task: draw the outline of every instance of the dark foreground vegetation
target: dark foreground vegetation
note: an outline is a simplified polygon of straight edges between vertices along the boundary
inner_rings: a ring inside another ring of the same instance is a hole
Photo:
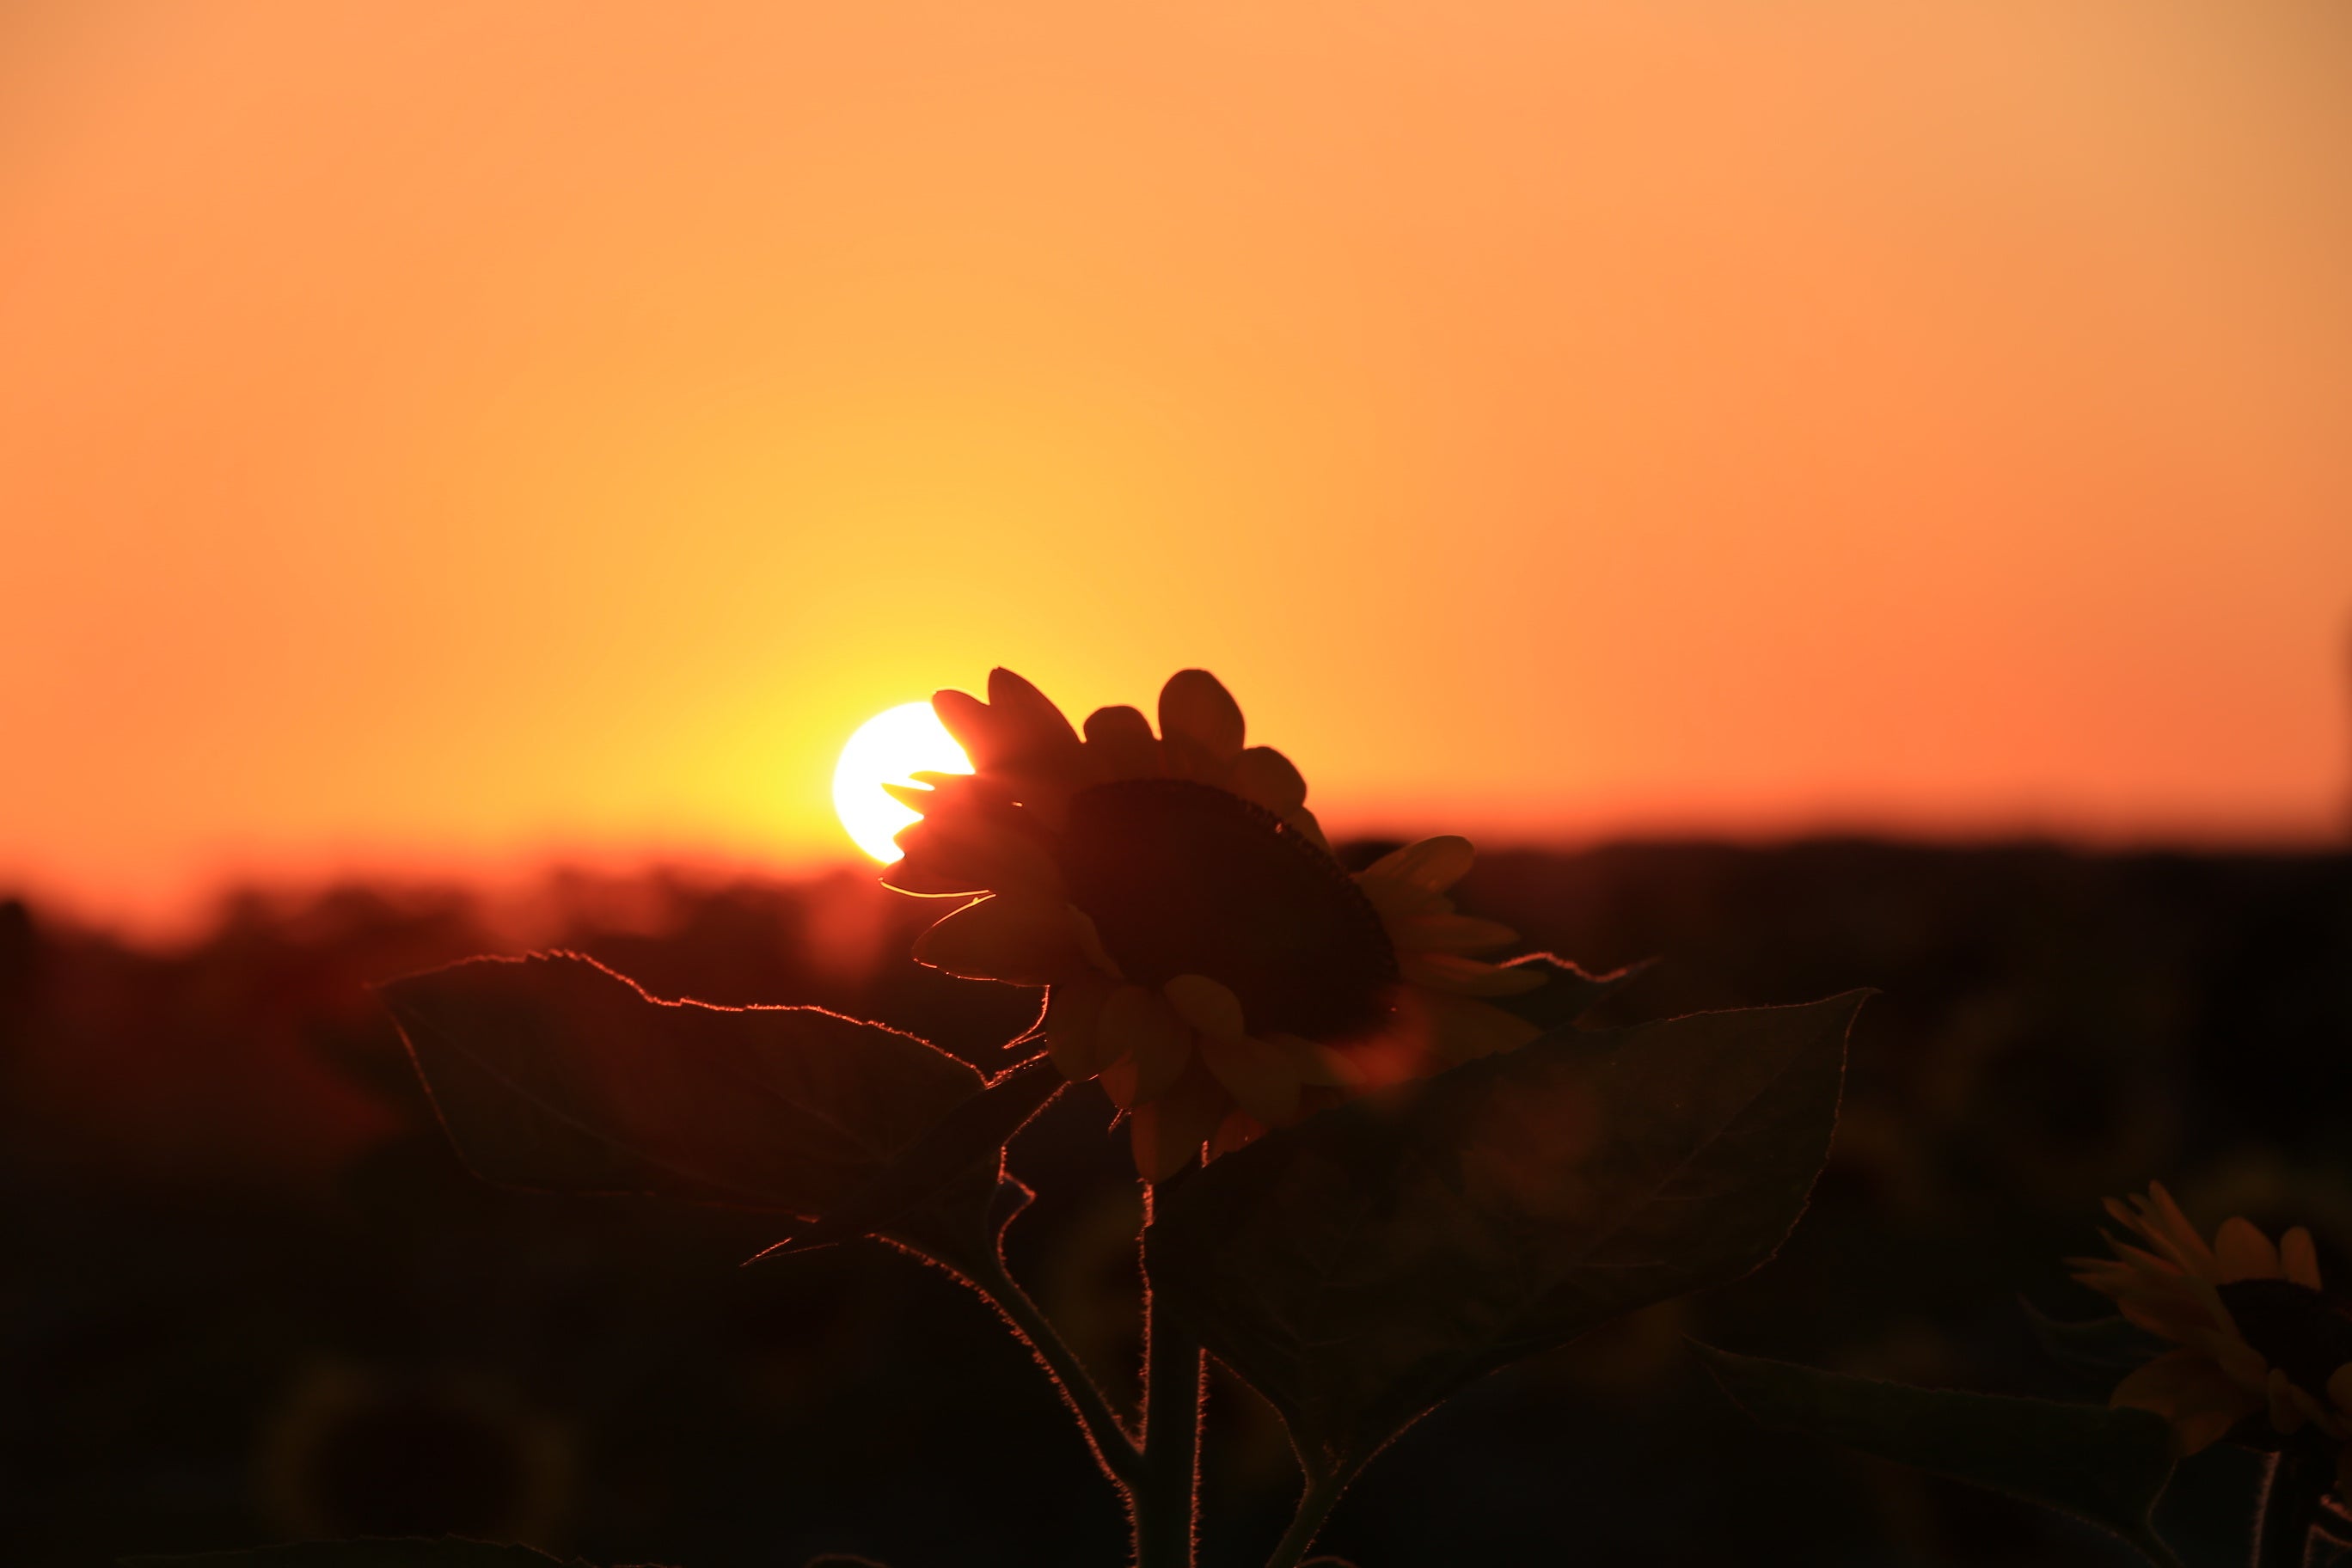
[[[527,1541],[599,1562],[791,1567],[831,1549],[913,1568],[1116,1563],[1126,1534],[1076,1436],[1027,1359],[951,1280],[870,1244],[743,1267],[778,1227],[756,1215],[499,1192],[471,1179],[444,1140],[368,983],[526,941],[586,952],[665,996],[816,1003],[920,1033],[988,1068],[1034,1013],[1034,994],[941,978],[904,956],[937,910],[848,876],[809,883],[553,879],[527,931],[460,892],[363,888],[235,901],[197,945],[146,952],[0,905],[0,1560],[62,1565],[299,1537],[449,1532]],[[1771,1268],[1493,1377],[1404,1436],[1340,1506],[1322,1547],[1370,1568],[1460,1562],[2013,1563],[2128,1561],[2085,1529],[1980,1493],[1759,1431],[1730,1407],[1685,1350],[1684,1338],[1920,1383],[2097,1397],[2038,1355],[2017,1295],[2064,1318],[2105,1310],[2058,1262],[2095,1245],[2101,1197],[2164,1179],[2195,1214],[2312,1227],[2332,1285],[2352,1279],[2352,857],[2081,856],[2039,847],[1959,850],[1828,841],[1774,850],[1658,845],[1484,860],[1461,901],[1591,969],[1658,961],[1607,1005],[1622,1020],[1882,988],[1859,1022],[1839,1139],[1811,1212]],[[1098,1093],[1065,1094],[1014,1147],[1015,1166],[1051,1194],[1013,1228],[1014,1262],[1106,1379],[1132,1378],[1133,1172]],[[1293,1478],[1273,1415],[1227,1385],[1214,1395],[1211,1514],[1281,1528]],[[2253,1457],[2224,1446],[2190,1461],[2163,1522],[2184,1553],[2242,1539]]]

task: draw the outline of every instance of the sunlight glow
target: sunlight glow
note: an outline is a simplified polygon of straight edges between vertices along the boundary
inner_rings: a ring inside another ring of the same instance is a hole
[[[841,824],[853,840],[876,860],[889,864],[901,858],[894,837],[920,816],[885,792],[884,784],[910,784],[914,773],[970,773],[973,771],[966,754],[944,728],[927,701],[915,701],[889,709],[863,723],[844,746],[834,775],[833,798]]]

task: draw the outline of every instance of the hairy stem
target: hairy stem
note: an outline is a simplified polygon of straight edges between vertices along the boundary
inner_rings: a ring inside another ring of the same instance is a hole
[[[1196,1546],[1199,1438],[1204,1406],[1204,1363],[1201,1346],[1160,1314],[1152,1313],[1147,1281],[1143,1477],[1134,1497],[1136,1568],[1194,1568]]]
[[[1051,1378],[1077,1421],[1099,1466],[1121,1493],[1130,1499],[1144,1477],[1143,1457],[1091,1373],[1087,1370],[1035,1302],[1012,1277],[999,1253],[980,1282],[983,1294],[1024,1342]]]
[[[1304,1557],[1347,1486],[1346,1478],[1335,1476],[1311,1480],[1298,1503],[1293,1521],[1265,1563],[1265,1568],[1292,1568]]]
[[[2252,1568],[2305,1568],[2311,1536],[2320,1521],[2323,1500],[2334,1477],[2329,1456],[2315,1446],[2298,1444],[2284,1448],[2271,1458],[2257,1507]]]
[[[2126,1540],[2158,1568],[2185,1568],[2179,1558],[2149,1525],[2144,1525],[2126,1534]]]
[[[1147,1184],[1142,1190],[1142,1228],[1138,1237],[1138,1260],[1143,1286],[1141,1326],[1144,1339],[1142,1479],[1131,1495],[1135,1568],[1193,1568],[1196,1561],[1200,1438],[1205,1406],[1205,1358],[1201,1343],[1181,1331],[1170,1313],[1156,1310],[1147,1243],[1154,1214],[1157,1188]]]

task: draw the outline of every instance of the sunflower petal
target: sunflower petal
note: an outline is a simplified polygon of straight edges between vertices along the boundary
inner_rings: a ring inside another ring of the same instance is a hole
[[[1076,940],[1081,952],[1097,972],[1115,980],[1125,981],[1125,975],[1102,942],[1097,926],[1092,918],[1075,905],[1070,905],[1068,911]]]
[[[1202,1143],[1216,1131],[1232,1108],[1230,1099],[1209,1073],[1196,1067],[1163,1095],[1136,1108],[1129,1119],[1131,1150],[1139,1173],[1147,1181],[1158,1183],[1174,1174],[1201,1152]]]
[[[1161,988],[1171,1005],[1190,1026],[1204,1034],[1241,1037],[1245,1031],[1244,1009],[1238,997],[1222,983],[1200,974],[1181,974],[1169,980]]]
[[[1399,950],[1470,954],[1507,946],[1518,942],[1517,931],[1498,922],[1455,914],[1426,913],[1388,921],[1389,933]]]
[[[1066,805],[1070,795],[1086,784],[1086,757],[1076,732],[1056,707],[1032,683],[1007,669],[992,670],[986,703],[964,692],[945,689],[933,695],[932,710],[964,751],[977,774],[1012,791],[1016,797],[1052,823]]]
[[[937,792],[931,787],[909,784],[902,784],[885,781],[881,786],[884,791],[899,803],[919,813],[924,813],[937,804]]]
[[[934,692],[930,701],[934,713],[977,769],[986,767],[998,748],[997,731],[999,718],[982,700],[959,689],[944,689]]]
[[[1077,733],[1049,698],[1024,678],[1001,668],[988,672],[988,711],[994,721],[996,752],[985,763],[975,753],[971,762],[981,766],[1034,766],[1047,759],[1065,759],[1077,752]]]
[[[1522,994],[1545,984],[1546,975],[1536,968],[1498,966],[1455,953],[1400,952],[1398,957],[1399,972],[1409,983],[1465,995],[1498,996]]]
[[[1412,843],[1378,860],[1361,875],[1367,879],[1387,879],[1433,893],[1443,893],[1470,870],[1475,859],[1475,848],[1468,839],[1456,836],[1438,836]]]
[[[1277,1033],[1259,1037],[1267,1044],[1288,1055],[1295,1073],[1303,1085],[1344,1088],[1360,1086],[1363,1081],[1362,1071],[1349,1057],[1328,1047],[1295,1035]]]
[[[2269,1420],[2273,1428],[2283,1435],[2293,1435],[2308,1423],[2309,1413],[2293,1398],[2297,1392],[2283,1370],[2273,1368],[2269,1373],[2265,1383],[2264,1397]]]
[[[1223,787],[1229,783],[1230,766],[1213,756],[1207,750],[1187,737],[1177,735],[1165,738],[1160,745],[1165,776]]]
[[[2315,1291],[2324,1290],[2315,1245],[2310,1231],[2301,1226],[2288,1230],[2281,1239],[2279,1247],[2282,1268],[2286,1279]]]
[[[1001,667],[992,669],[988,679],[989,707],[1021,742],[1024,752],[1074,748],[1078,742],[1077,735],[1061,711],[1034,684],[1014,672]]]
[[[928,817],[960,816],[1004,825],[1015,798],[1001,781],[992,776],[961,773],[920,772],[911,774],[907,784],[885,785],[898,799]]]
[[[1100,1016],[1112,986],[1092,976],[1085,975],[1054,984],[1049,991],[1045,1017],[1045,1033],[1048,1049],[1057,1069],[1073,1082],[1093,1078],[1102,1069],[1097,1048]]]
[[[1207,1157],[1213,1159],[1233,1152],[1255,1141],[1266,1131],[1265,1126],[1243,1110],[1236,1109],[1227,1114],[1208,1142]]]
[[[2210,1273],[2215,1262],[2214,1254],[2203,1240],[2200,1233],[2160,1182],[2151,1182],[2147,1201],[2156,1221],[2183,1256],[2192,1271]]]
[[[1286,825],[1327,854],[1332,853],[1330,843],[1315,815],[1301,805],[1285,814],[1283,818]]]
[[[1194,1151],[1171,1136],[1162,1121],[1170,1118],[1170,1108],[1160,1101],[1137,1107],[1129,1117],[1130,1152],[1138,1174],[1148,1183],[1163,1182],[1181,1169]]]
[[[1071,796],[1096,781],[1093,758],[1085,750],[1066,717],[1034,685],[1007,669],[991,671],[991,711],[997,715],[996,745],[984,762],[975,753],[974,763],[1003,778],[1024,805],[1048,826],[1058,826]]]
[[[1185,740],[1197,746],[1220,763],[1231,764],[1243,752],[1245,729],[1243,712],[1225,688],[1208,671],[1198,669],[1178,671],[1164,686],[1159,700],[1159,713],[1162,740]]]
[[[2235,1386],[2208,1358],[2194,1351],[2178,1350],[2160,1355],[2127,1375],[2110,1395],[2110,1406],[2147,1409],[2171,1421],[2184,1453],[2194,1453],[2216,1441],[2241,1419],[2263,1408],[2265,1401]]]
[[[2215,1279],[2221,1284],[2252,1279],[2273,1279],[2282,1277],[2280,1252],[2262,1231],[2242,1216],[2233,1216],[2224,1221],[2215,1237],[2213,1248],[2218,1267]]]
[[[978,813],[937,812],[902,829],[895,837],[903,858],[881,873],[887,885],[909,892],[985,891],[1023,892],[1060,901],[1060,871],[1039,842],[1018,828],[1001,826]]]
[[[1410,986],[1403,988],[1399,999],[1400,1020],[1424,1064],[1419,1071],[1430,1074],[1476,1058],[1517,1048],[1541,1033],[1536,1025],[1488,1004],[1465,996]]]
[[[1135,1089],[1139,1074],[1133,1057],[1109,1058],[1106,1054],[1109,1047],[1108,1040],[1097,1036],[1097,1051],[1099,1063],[1097,1078],[1108,1097],[1123,1110],[1138,1103]]]
[[[1270,747],[1259,746],[1244,749],[1236,759],[1231,775],[1233,792],[1284,817],[1303,807],[1307,795],[1307,783],[1297,769],[1283,753]]]
[[[2106,1235],[2105,1238],[2117,1258],[2153,1279],[2169,1280],[2184,1279],[2189,1276],[2172,1260]]]
[[[2200,1391],[2218,1394],[2223,1385],[2214,1381],[2217,1375],[2208,1357],[2194,1350],[2177,1348],[2159,1354],[2137,1368],[2120,1381],[2110,1395],[2109,1406],[2147,1409],[2168,1417],[2183,1398]]]
[[[2127,1288],[2137,1279],[2137,1273],[2127,1266],[2111,1258],[2074,1257],[2060,1259],[2075,1279],[2111,1296],[2118,1289]]]
[[[1086,745],[1098,754],[1106,777],[1115,780],[1142,779],[1160,776],[1161,764],[1159,744],[1144,714],[1131,706],[1098,708],[1085,722]]]
[[[878,875],[884,886],[900,892],[927,897],[982,894],[988,890],[987,878],[961,868],[936,856],[919,853],[922,823],[912,824],[897,837],[901,858],[884,867]],[[908,841],[911,837],[919,841],[912,848]]]
[[[2231,1336],[2216,1336],[2211,1350],[2216,1363],[2235,1386],[2249,1396],[2258,1396],[2265,1384],[2270,1369],[2267,1361],[2261,1353]]]
[[[1112,990],[1099,1014],[1097,1051],[1105,1065],[1101,1079],[1116,1103],[1132,1110],[1160,1097],[1181,1077],[1192,1054],[1192,1032],[1159,995],[1146,987],[1128,985]]]
[[[2274,1372],[2273,1375],[2279,1385],[2279,1397],[2283,1397],[2303,1422],[2313,1425],[2325,1431],[2334,1425],[2331,1411],[2321,1399],[2287,1378],[2283,1372]],[[2283,1425],[2280,1429],[2285,1431],[2290,1429]]]
[[[1203,1032],[1197,1040],[1201,1057],[1212,1074],[1253,1117],[1270,1125],[1287,1123],[1297,1112],[1301,1085],[1299,1076],[1287,1054],[1251,1037]]]
[[[968,978],[998,980],[1019,984],[1045,984],[1081,964],[1063,905],[1012,893],[980,899],[938,921],[917,939],[913,953],[919,962]]]
[[[2118,1313],[2134,1325],[2167,1340],[2186,1343],[2212,1327],[2212,1318],[2191,1300],[2171,1292],[2126,1292],[2114,1297]]]
[[[2172,1418],[2176,1442],[2184,1456],[2200,1452],[2223,1438],[2245,1418],[2260,1408],[2258,1403],[2243,1408],[2231,1405],[2200,1406]]]

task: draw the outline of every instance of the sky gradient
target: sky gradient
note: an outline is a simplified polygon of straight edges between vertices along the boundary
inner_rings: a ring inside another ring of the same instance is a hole
[[[1621,832],[2052,832],[2095,840],[2340,840],[2352,802],[2352,8],[2157,0],[1435,5],[205,5],[47,0],[0,16],[0,877],[107,912],[157,908],[217,879],[677,852],[785,866],[847,853],[827,800],[835,752],[869,714],[1010,664],[1070,709],[1150,699],[1174,668],[1215,669],[1334,826],[1570,843]]]

